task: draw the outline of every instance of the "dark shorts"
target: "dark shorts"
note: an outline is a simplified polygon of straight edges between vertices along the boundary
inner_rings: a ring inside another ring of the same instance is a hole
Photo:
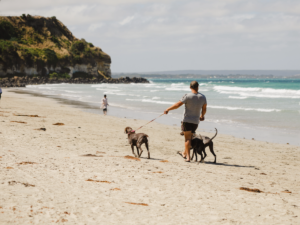
[[[107,111],[107,108],[104,108],[103,111]]]
[[[190,132],[195,133],[196,129],[198,128],[198,124],[189,123],[185,122],[183,122],[182,125],[182,131],[185,131],[183,132],[188,131],[192,131]]]

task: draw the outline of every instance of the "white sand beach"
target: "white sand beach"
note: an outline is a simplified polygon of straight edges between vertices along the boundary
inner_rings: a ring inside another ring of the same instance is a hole
[[[146,123],[145,121],[92,114],[58,103],[52,99],[23,95],[10,92],[11,89],[4,89],[0,105],[0,224],[89,224],[254,224],[300,224],[300,147],[288,145],[268,143],[254,140],[240,139],[220,133],[214,140],[215,151],[217,155],[217,164],[212,163],[214,159],[208,148],[205,163],[186,163],[176,152],[183,149],[184,143],[179,127],[163,125],[153,122],[139,131],[149,135],[151,159],[149,160],[145,151],[139,160],[124,157],[133,155],[123,130],[127,125],[136,128]],[[260,189],[261,193],[241,190],[240,188]],[[16,115],[37,115],[40,117],[29,117]],[[62,126],[52,125],[56,123],[64,123]],[[203,133],[211,137],[214,133]],[[46,131],[36,130],[45,127]]]

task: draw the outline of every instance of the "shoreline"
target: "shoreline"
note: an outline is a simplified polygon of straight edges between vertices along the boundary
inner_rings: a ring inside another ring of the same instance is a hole
[[[299,177],[300,158],[299,153],[300,147],[241,139],[219,133],[214,142],[214,147],[218,163],[212,164],[214,158],[207,148],[205,163],[187,163],[175,152],[183,149],[183,139],[179,134],[179,128],[161,124],[154,122],[143,128],[142,132],[149,134],[151,160],[148,160],[145,151],[140,159],[131,159],[132,153],[124,132],[126,126],[143,125],[146,121],[105,116],[84,112],[80,109],[58,104],[56,100],[13,93],[5,91],[0,103],[1,130],[0,135],[1,146],[0,153],[0,191],[1,195],[0,214],[0,224],[55,224],[179,224],[184,223],[195,224],[298,224],[300,220],[298,215],[300,194]],[[258,189],[262,192],[250,192],[240,188]],[[28,117],[23,115],[37,115],[40,117]],[[56,123],[64,123],[64,126],[55,126]],[[44,127],[47,131],[37,130]]]
[[[228,124],[210,121],[207,121],[200,123],[197,132],[204,132],[213,133],[216,127],[220,133],[238,138],[249,140],[255,140],[262,141],[268,143],[280,144],[284,144],[296,146],[300,147],[299,133],[289,131],[267,127],[260,127],[250,126],[242,123]],[[100,115],[103,113],[99,106],[92,103],[77,100],[73,100],[53,95],[48,95],[35,92],[28,90],[13,88],[15,89],[6,89],[11,92],[22,94],[28,94],[34,96],[47,98],[54,99],[61,104],[69,105],[76,108],[80,108],[84,111],[89,112]],[[157,117],[158,113],[141,111],[132,110],[120,107],[110,106],[109,109],[109,115],[119,118],[128,118],[149,121],[156,117]],[[180,123],[181,119],[177,117],[171,116],[167,117],[159,118],[156,122],[167,125],[180,127]]]

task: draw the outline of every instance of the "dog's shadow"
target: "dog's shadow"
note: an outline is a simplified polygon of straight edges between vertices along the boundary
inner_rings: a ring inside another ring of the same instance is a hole
[[[255,168],[255,166],[246,166],[233,164],[221,163],[206,162],[202,162],[205,164],[207,164],[219,166],[228,166],[235,167],[250,168]]]

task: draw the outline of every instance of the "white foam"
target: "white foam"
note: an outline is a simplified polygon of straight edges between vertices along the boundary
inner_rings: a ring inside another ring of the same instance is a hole
[[[217,119],[212,120],[210,119],[206,119],[207,122],[221,123],[225,123],[230,124],[237,123],[233,121],[232,120],[220,119],[221,120]]]
[[[166,105],[174,104],[174,102],[161,101],[157,101],[150,99],[126,99],[126,101],[131,101],[146,102],[160,104],[168,104]]]
[[[52,90],[54,89],[50,87],[40,86],[39,85],[38,89],[43,89]]]
[[[227,98],[238,99],[247,99],[247,97],[237,96],[230,96]]]
[[[190,91],[190,89],[188,88],[179,88],[173,87],[175,88],[167,88],[164,90],[173,91]]]
[[[96,87],[109,88],[117,89],[120,88],[116,85],[118,84],[98,84],[96,85],[91,85],[91,87],[95,87],[98,88]]]
[[[174,102],[160,101],[156,101],[149,99],[143,99],[142,103],[143,102],[148,102],[160,104],[169,104],[167,105],[172,104],[170,105],[174,104]]]
[[[172,83],[171,86],[179,86],[186,85],[184,83]]]
[[[164,85],[162,86],[152,86],[152,88],[166,88],[168,86]]]
[[[237,110],[250,111],[267,112],[279,112],[282,110],[276,109],[271,109],[255,108],[250,108],[236,107],[224,106],[220,106],[208,105],[209,108],[221,109],[232,110]]]
[[[246,88],[238,87],[222,86],[216,86],[213,88],[217,91],[228,91],[235,92],[239,91],[250,92],[259,91],[262,89],[260,88]]]
[[[117,93],[109,91],[105,91],[102,93],[106,94],[115,95],[124,96],[128,94],[121,93]]]
[[[268,98],[287,98],[296,99],[300,98],[300,90],[281,89],[263,88],[247,88],[239,87],[219,86],[215,86],[213,89],[221,94],[234,94],[239,95],[242,97],[247,97]]]
[[[61,94],[61,96],[72,97],[73,98],[77,98],[81,96],[76,95],[65,94]]]
[[[71,91],[67,90],[64,92],[71,93],[84,93],[81,91]]]

